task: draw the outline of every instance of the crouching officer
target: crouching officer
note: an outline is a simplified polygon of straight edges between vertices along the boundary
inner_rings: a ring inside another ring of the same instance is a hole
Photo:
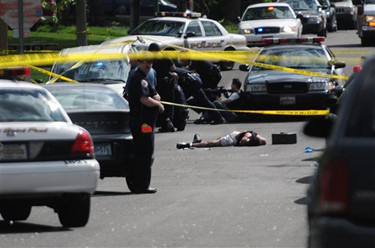
[[[156,189],[150,187],[151,175],[151,167],[153,162],[154,142],[154,130],[158,112],[161,113],[164,111],[164,107],[160,102],[160,97],[155,90],[154,86],[149,82],[147,76],[150,71],[152,64],[152,60],[139,60],[138,70],[132,75],[128,81],[128,99],[130,107],[130,126],[133,138],[134,148],[134,169],[127,179],[127,183],[130,190],[134,193],[156,193]]]

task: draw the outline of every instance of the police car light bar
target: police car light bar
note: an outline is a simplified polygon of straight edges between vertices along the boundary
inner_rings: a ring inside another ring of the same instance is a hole
[[[302,37],[300,38],[268,38],[262,39],[262,43],[265,44],[274,44],[291,43],[321,43],[321,42],[325,41],[325,37]]]
[[[161,17],[177,17],[194,18],[200,18],[202,16],[201,13],[197,12],[190,12],[192,13],[184,12],[158,12],[157,11],[156,16]]]
[[[31,71],[29,67],[16,67],[12,68],[6,68],[0,69],[0,78],[5,79],[20,77],[25,76],[25,77],[29,77],[31,75]]]

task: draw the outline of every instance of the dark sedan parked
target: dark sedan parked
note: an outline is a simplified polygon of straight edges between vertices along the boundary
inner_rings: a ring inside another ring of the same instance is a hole
[[[298,18],[300,18],[303,25],[303,34],[317,34],[318,36],[322,36],[327,37],[327,15],[323,8],[317,0],[279,0],[279,2],[285,2],[289,4],[296,13]]]
[[[319,160],[319,164],[308,191],[309,248],[318,247],[322,248],[337,247],[375,247],[375,79],[375,73],[373,69],[375,65],[375,58],[374,56],[364,64],[362,71],[358,73],[357,79],[350,84],[350,90],[345,91],[345,95],[341,100],[336,120],[331,118],[312,120],[306,125],[304,130],[305,134],[318,137],[329,137],[325,151]]]
[[[248,74],[245,79],[244,88],[244,95],[246,99],[246,108],[263,110],[268,109],[326,109],[325,101],[331,96],[331,89],[337,86],[344,84],[344,78],[329,77],[334,76],[343,77],[343,72],[344,62],[337,62],[335,57],[331,50],[325,45],[319,42],[324,41],[324,37],[303,37],[295,39],[264,39],[263,42],[271,42],[270,46],[263,47],[256,56],[255,62],[265,64],[263,67],[259,64],[251,66]],[[284,67],[281,70],[264,67],[267,65]],[[305,72],[306,74],[295,73],[294,69]],[[323,74],[329,76],[323,76],[313,75],[317,73]]]
[[[61,83],[52,84],[43,86],[50,91],[65,109],[73,123],[83,127],[91,133],[94,143],[95,158],[100,162],[100,177],[126,177],[130,171],[133,159],[132,140],[133,140],[129,125],[129,107],[128,102],[113,90],[106,85],[85,83],[83,84]]]

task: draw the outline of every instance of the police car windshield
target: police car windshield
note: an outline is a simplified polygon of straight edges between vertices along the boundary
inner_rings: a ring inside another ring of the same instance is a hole
[[[279,0],[279,2],[285,2],[289,4],[294,10],[308,10],[312,9],[316,10],[318,6],[315,0]],[[339,0],[341,1],[343,0]]]
[[[252,20],[273,19],[290,19],[294,18],[293,14],[290,9],[290,8],[282,6],[266,6],[268,7],[249,8],[246,12],[243,18],[243,21]]]
[[[101,81],[119,81],[122,83],[126,82],[130,69],[130,64],[125,60],[110,60],[106,61],[102,61],[86,62],[75,69],[77,63],[72,63],[56,64],[53,69],[53,72],[63,76],[80,82]],[[64,79],[58,79],[57,82],[64,82]]]
[[[172,21],[164,20],[149,20],[143,23],[131,32],[130,31],[130,35],[148,35],[167,36],[177,37],[181,36],[185,26],[185,22]]]
[[[59,107],[51,99],[45,92],[36,90],[21,90],[1,89],[0,94],[0,122],[48,122],[61,121],[66,122],[63,116]]]
[[[290,48],[274,49],[265,49],[256,57],[256,62],[279,66],[298,69],[326,69],[328,66],[328,59],[323,49],[319,47],[315,48],[309,47],[288,47]],[[254,66],[252,70],[260,71],[261,70],[270,70],[264,67]]]

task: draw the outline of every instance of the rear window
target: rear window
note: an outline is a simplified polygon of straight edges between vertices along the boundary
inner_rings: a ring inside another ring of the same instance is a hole
[[[26,122],[33,121],[31,122],[45,121],[49,122],[58,121],[66,121],[63,116],[59,107],[55,103],[45,92],[34,90],[23,91],[21,90],[10,90],[2,89],[0,92],[0,122]]]
[[[127,102],[122,99],[120,95],[113,91],[106,90],[101,88],[97,90],[87,89],[89,88],[82,89],[78,89],[73,87],[70,89],[64,87],[60,89],[48,89],[55,97],[65,109],[78,109],[95,110],[104,109],[108,110],[123,109],[129,109]]]

